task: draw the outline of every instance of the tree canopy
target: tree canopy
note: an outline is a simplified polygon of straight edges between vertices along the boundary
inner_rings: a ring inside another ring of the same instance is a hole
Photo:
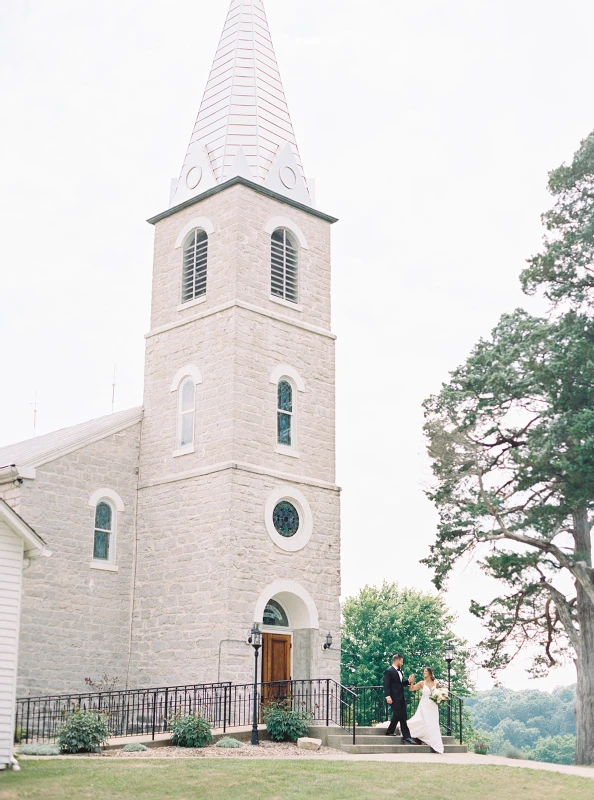
[[[554,206],[541,217],[546,231],[542,251],[527,261],[529,265],[522,273],[521,280],[524,289],[529,295],[543,288],[546,297],[556,304],[565,300],[588,314],[592,314],[594,295],[594,131],[581,144],[570,165],[563,164],[549,174],[548,188],[555,200]]]
[[[534,667],[551,666],[567,654],[567,642],[576,645],[579,637],[574,597],[565,597],[557,579],[563,574],[582,584],[594,604],[594,587],[588,547],[575,544],[576,511],[591,508],[594,500],[594,323],[571,313],[552,323],[518,310],[514,314],[504,315],[489,340],[480,341],[464,365],[454,371],[439,395],[425,402],[427,432],[437,487],[430,494],[440,513],[439,531],[427,562],[435,571],[435,583],[440,588],[457,560],[463,555],[478,551],[484,571],[506,584],[509,593],[485,607],[473,603],[472,611],[486,622],[492,634],[485,643],[490,652],[490,667],[503,667],[517,651],[527,643],[543,645]]]
[[[403,671],[406,677],[413,672],[418,679],[422,679],[423,669],[428,666],[433,669],[437,677],[442,679],[447,676],[447,666],[444,661],[444,650],[447,643],[454,644],[456,656],[452,666],[455,674],[452,692],[468,694],[469,681],[466,671],[467,648],[464,641],[455,636],[451,629],[454,619],[441,597],[406,588],[400,588],[397,584],[385,582],[381,587],[365,586],[356,596],[347,598],[343,605],[342,646],[342,684],[349,686],[381,685],[384,672],[390,665],[392,655],[399,652],[405,656]]]

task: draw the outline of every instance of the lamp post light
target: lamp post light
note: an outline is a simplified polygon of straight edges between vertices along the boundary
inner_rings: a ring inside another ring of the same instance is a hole
[[[326,635],[326,641],[323,646],[323,650],[327,650],[331,648],[333,642],[333,638],[330,632]]]
[[[444,658],[448,665],[448,704],[447,727],[447,735],[452,736],[451,711],[451,664],[454,659],[454,647],[450,642],[445,649]]]
[[[262,633],[259,627],[259,623],[254,622],[250,637],[248,641],[254,649],[255,657],[254,685],[253,688],[253,719],[251,741],[251,745],[259,745],[258,724],[258,656],[259,650],[262,644]]]

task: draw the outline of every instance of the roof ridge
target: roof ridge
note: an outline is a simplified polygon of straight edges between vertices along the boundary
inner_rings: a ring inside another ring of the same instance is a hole
[[[0,448],[0,468],[14,465],[18,467],[37,467],[131,426],[142,419],[143,407],[135,407],[53,431],[43,435],[18,442]]]

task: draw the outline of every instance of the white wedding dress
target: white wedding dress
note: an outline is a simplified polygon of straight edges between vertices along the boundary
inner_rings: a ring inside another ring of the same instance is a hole
[[[427,685],[423,686],[421,698],[416,712],[411,719],[408,720],[408,726],[412,737],[420,740],[429,746],[438,753],[444,753],[444,747],[440,730],[439,717],[439,707],[434,701],[430,699],[430,691]]]

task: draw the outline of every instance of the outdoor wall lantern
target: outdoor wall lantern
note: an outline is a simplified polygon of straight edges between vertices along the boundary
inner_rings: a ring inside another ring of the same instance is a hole
[[[333,638],[330,632],[326,635],[326,641],[323,646],[323,649],[326,650],[330,649],[332,645],[333,639]]]
[[[254,679],[253,692],[253,719],[251,741],[251,745],[259,745],[258,724],[259,710],[258,687],[258,656],[259,650],[262,645],[262,633],[259,627],[259,623],[254,622],[248,642],[254,647],[255,661]]]

